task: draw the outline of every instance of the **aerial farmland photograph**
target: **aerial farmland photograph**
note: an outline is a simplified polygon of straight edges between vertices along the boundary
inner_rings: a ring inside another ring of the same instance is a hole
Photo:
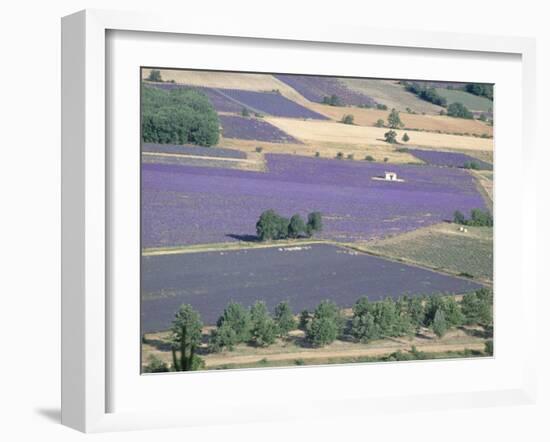
[[[283,367],[493,357],[493,85],[420,79],[387,79],[336,77],[303,74],[208,71],[143,67],[140,71],[141,93],[141,373],[152,373]]]

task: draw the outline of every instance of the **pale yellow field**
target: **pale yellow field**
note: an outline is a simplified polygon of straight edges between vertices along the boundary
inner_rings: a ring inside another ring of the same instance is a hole
[[[409,114],[405,112],[400,112],[400,117],[405,127],[415,129],[431,131],[438,131],[450,134],[474,134],[479,135],[486,134],[492,137],[493,133],[493,128],[487,124],[476,120],[454,118],[446,116],[436,115]],[[387,118],[390,112],[374,109],[369,109],[349,107],[337,107],[315,103],[308,103],[307,107],[336,121],[340,121],[344,115],[351,114],[354,118],[354,124],[362,126],[374,126],[378,119],[382,119],[387,125]]]
[[[346,145],[355,145],[366,146],[370,145],[381,146],[389,146],[384,140],[384,135],[389,129],[382,128],[347,125],[332,121],[315,121],[268,117],[264,119],[296,138],[309,144],[313,144],[321,142],[338,143]],[[450,135],[427,132],[408,132],[411,140],[406,144],[413,146],[454,149],[493,151],[493,140],[474,137]],[[396,130],[399,140],[406,131]]]
[[[177,83],[193,86],[199,86],[216,88],[239,89],[257,91],[266,91],[279,90],[281,94],[292,100],[302,104],[309,104],[309,101],[292,88],[269,74],[240,73],[224,72],[181,70],[160,69],[162,81],[173,81]],[[142,69],[142,78],[145,79],[149,76],[150,69]]]
[[[264,153],[269,153],[288,154],[306,156],[314,156],[318,151],[321,158],[335,158],[338,153],[342,152],[345,158],[350,154],[354,155],[354,160],[359,160],[364,161],[367,155],[371,156],[378,162],[382,162],[386,157],[389,163],[422,163],[422,161],[407,152],[397,152],[394,147],[386,143],[383,145],[374,145],[342,143],[320,142],[316,141],[309,144],[297,144],[271,143],[256,141],[222,138],[219,143],[220,146],[236,149],[250,153],[255,151],[256,147],[261,146]]]

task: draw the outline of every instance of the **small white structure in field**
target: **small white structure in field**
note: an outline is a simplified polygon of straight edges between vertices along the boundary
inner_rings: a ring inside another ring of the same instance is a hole
[[[461,226],[459,229],[460,233],[461,232],[467,233],[468,231],[466,227]]]
[[[376,180],[380,180],[396,182],[403,182],[404,180],[397,177],[397,173],[393,172],[390,172],[386,171],[384,177],[378,176],[372,177],[372,179]]]

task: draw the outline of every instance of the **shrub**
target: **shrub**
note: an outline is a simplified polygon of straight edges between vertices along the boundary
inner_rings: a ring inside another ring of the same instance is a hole
[[[229,323],[224,322],[215,329],[211,331],[209,346],[210,350],[214,352],[218,352],[226,349],[232,351],[235,345],[237,345],[240,341],[236,331]]]
[[[304,309],[305,310],[302,310],[299,316],[298,328],[301,330],[306,331],[307,327],[307,325],[311,319],[311,315],[309,311]]]
[[[244,107],[243,107],[241,111],[241,115],[244,117],[249,117],[250,115],[250,113],[248,109]]]
[[[284,337],[288,336],[289,332],[295,329],[297,324],[291,309],[288,302],[280,302],[275,308],[274,316],[275,320],[278,330],[279,336]]]
[[[386,163],[390,160],[389,159],[388,157],[384,157],[383,161]]]
[[[411,139],[410,138],[407,133],[404,133],[403,138],[402,136],[402,140],[403,142],[407,142]]]
[[[388,106],[387,105],[378,103],[377,105],[376,103],[376,108],[379,110],[387,110],[388,108]]]
[[[473,115],[462,103],[456,102],[448,106],[447,111],[447,115],[458,118],[471,119],[473,119]]]
[[[347,157],[348,160],[353,160],[354,158],[354,154],[348,154]]]
[[[365,158],[365,160],[373,162],[374,160],[375,162],[375,158],[370,155],[367,155]]]
[[[343,159],[344,157],[344,156],[343,152],[338,152],[336,156],[336,159]]]
[[[320,153],[318,150],[315,154],[315,157],[318,157],[316,158],[320,157]]]
[[[332,106],[340,106],[342,105],[340,99],[337,95],[333,94],[331,96],[327,96],[323,97],[322,103],[325,104]]]
[[[306,329],[306,336],[313,346],[320,347],[330,344],[343,332],[344,321],[337,306],[331,301],[322,301],[315,310],[311,319],[308,323]]]
[[[397,134],[395,131],[391,130],[384,134],[385,141],[388,143],[392,144],[396,144],[397,142]]]
[[[341,122],[344,124],[353,125],[354,123],[354,116],[350,114],[346,114],[342,117]]]
[[[446,99],[438,94],[434,88],[429,88],[425,86],[415,82],[407,83],[409,82],[404,82],[406,90],[417,95],[420,98],[424,100],[443,107],[446,107],[447,103]]]
[[[494,347],[493,340],[489,340],[485,342],[485,348],[484,350],[486,354],[492,356],[494,351],[493,350],[493,345]]]
[[[154,355],[150,355],[148,359],[149,363],[143,369],[145,373],[155,373],[168,372],[169,368],[167,364],[163,361]]]
[[[380,119],[379,118],[375,124],[375,126],[380,128],[383,127],[384,127],[384,120]]]
[[[263,151],[263,147],[259,146],[255,148],[255,150],[257,153],[261,153]]]
[[[152,69],[150,72],[148,77],[147,78],[148,81],[156,82],[160,82],[164,81],[162,79],[160,70],[156,70]]]

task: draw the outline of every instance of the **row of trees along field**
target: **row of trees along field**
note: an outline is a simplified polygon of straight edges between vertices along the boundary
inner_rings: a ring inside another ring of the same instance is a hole
[[[211,146],[217,144],[219,140],[219,121],[217,113],[206,96],[197,90],[185,88],[177,88],[170,90],[165,90],[155,87],[143,85],[141,95],[142,103],[141,107],[142,111],[141,120],[143,141],[147,143],[174,144],[183,144],[190,143],[205,146]]]
[[[307,222],[304,221],[299,214],[295,214],[289,219],[278,214],[274,210],[270,209],[263,212],[256,224],[257,237],[262,241],[293,238],[298,238],[303,235],[310,237],[315,233],[322,231],[322,216],[320,212],[311,212],[308,216]]]
[[[233,301],[227,305],[207,339],[207,352],[231,351],[239,344],[247,344],[258,347],[266,347],[274,344],[277,338],[288,339],[291,331],[299,329],[305,333],[305,345],[322,348],[340,338],[365,343],[379,339],[412,335],[424,329],[430,329],[440,338],[451,328],[467,325],[480,325],[486,328],[491,336],[493,323],[493,296],[490,290],[484,288],[465,295],[459,302],[452,296],[437,295],[426,297],[402,297],[395,300],[391,298],[373,302],[366,297],[360,298],[353,307],[351,316],[345,316],[341,308],[331,301],[323,301],[311,312],[304,309],[297,318],[287,302],[282,302],[276,306],[272,316],[263,301],[257,301],[248,309]],[[202,330],[203,326],[200,316],[190,305],[184,304],[176,314],[171,332],[172,366],[155,361],[145,371],[189,371],[204,368],[204,362],[197,354],[197,349],[203,340]]]
[[[469,226],[488,227],[493,227],[494,219],[493,221],[493,216],[489,211],[485,211],[480,209],[473,209],[471,212],[470,219],[467,219],[465,215],[461,211],[457,210],[454,212],[454,216],[453,221],[457,224]]]

